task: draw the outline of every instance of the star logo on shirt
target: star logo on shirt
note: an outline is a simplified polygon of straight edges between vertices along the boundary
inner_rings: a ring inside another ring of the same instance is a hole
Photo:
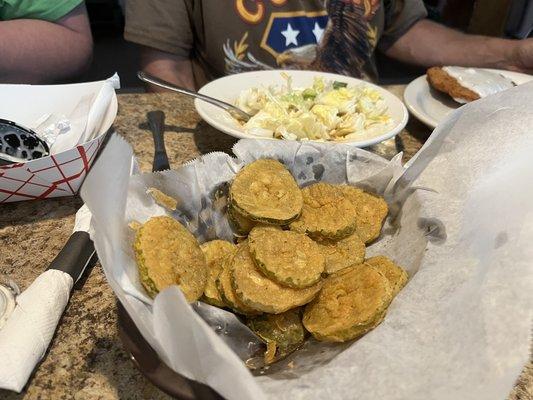
[[[271,15],[263,36],[260,46],[275,57],[287,50],[309,45],[317,44],[323,36],[327,23],[328,18],[326,10],[319,11],[308,11],[274,12]]]
[[[285,38],[285,46],[289,46],[291,44],[298,45],[297,37],[300,32],[301,31],[295,30],[293,29],[290,23],[288,23],[287,26],[286,30],[280,32]]]
[[[318,22],[315,22],[312,32],[316,39],[316,42],[319,43],[323,35],[324,31],[324,29],[319,26]]]

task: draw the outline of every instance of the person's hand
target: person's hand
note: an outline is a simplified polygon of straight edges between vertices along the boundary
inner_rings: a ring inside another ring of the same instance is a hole
[[[516,42],[516,47],[514,52],[514,56],[512,62],[511,69],[527,73],[533,73],[533,38],[528,38]]]

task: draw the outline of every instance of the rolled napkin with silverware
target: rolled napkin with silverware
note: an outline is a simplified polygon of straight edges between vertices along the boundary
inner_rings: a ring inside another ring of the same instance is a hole
[[[92,216],[85,205],[77,211],[74,231],[64,247],[45,272],[40,275],[26,290],[16,297],[16,305],[0,330],[0,388],[6,389],[18,392],[22,390],[35,367],[44,356],[50,343],[62,314],[69,300],[72,287],[81,276],[94,255],[94,247],[88,233]]]

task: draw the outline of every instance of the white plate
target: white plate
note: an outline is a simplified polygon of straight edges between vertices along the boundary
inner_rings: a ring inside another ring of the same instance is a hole
[[[271,71],[257,71],[231,75],[215,80],[202,87],[199,92],[206,95],[234,104],[240,93],[246,89],[263,85],[283,84],[284,80],[280,73],[285,72],[293,77],[293,87],[308,87],[312,85],[315,77],[320,76],[330,80],[336,80],[348,83],[348,85],[355,85],[363,83],[370,86],[379,92],[387,104],[389,114],[393,121],[393,127],[383,135],[360,141],[326,142],[330,143],[348,143],[358,147],[366,147],[388,139],[399,133],[406,125],[408,118],[408,113],[402,101],[392,93],[380,87],[358,79],[334,74],[311,71],[289,71],[273,70]],[[195,104],[196,110],[207,123],[217,129],[229,135],[239,138],[249,138],[266,139],[245,133],[243,128],[222,109],[200,100],[196,99]]]
[[[461,106],[461,105],[453,100],[448,96],[431,88],[428,83],[425,74],[411,82],[406,88],[404,94],[404,100],[409,110],[414,116],[427,125],[434,128],[450,113]],[[487,69],[489,71],[499,73],[510,79],[518,85],[528,82],[533,80],[533,76],[516,72],[503,70]]]

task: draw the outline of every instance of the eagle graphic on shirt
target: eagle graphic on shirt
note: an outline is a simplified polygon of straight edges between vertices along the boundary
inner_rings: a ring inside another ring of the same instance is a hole
[[[325,10],[314,12],[302,12],[272,13],[260,46],[271,54],[279,68],[311,70],[330,72],[361,78],[365,78],[364,66],[370,61],[377,41],[377,28],[370,25],[370,21],[381,4],[379,0],[328,0]],[[235,41],[232,47],[229,39],[224,46],[226,73],[231,74],[248,71],[268,69],[274,68],[260,61],[248,51],[246,41],[249,34],[245,33],[240,41]]]

